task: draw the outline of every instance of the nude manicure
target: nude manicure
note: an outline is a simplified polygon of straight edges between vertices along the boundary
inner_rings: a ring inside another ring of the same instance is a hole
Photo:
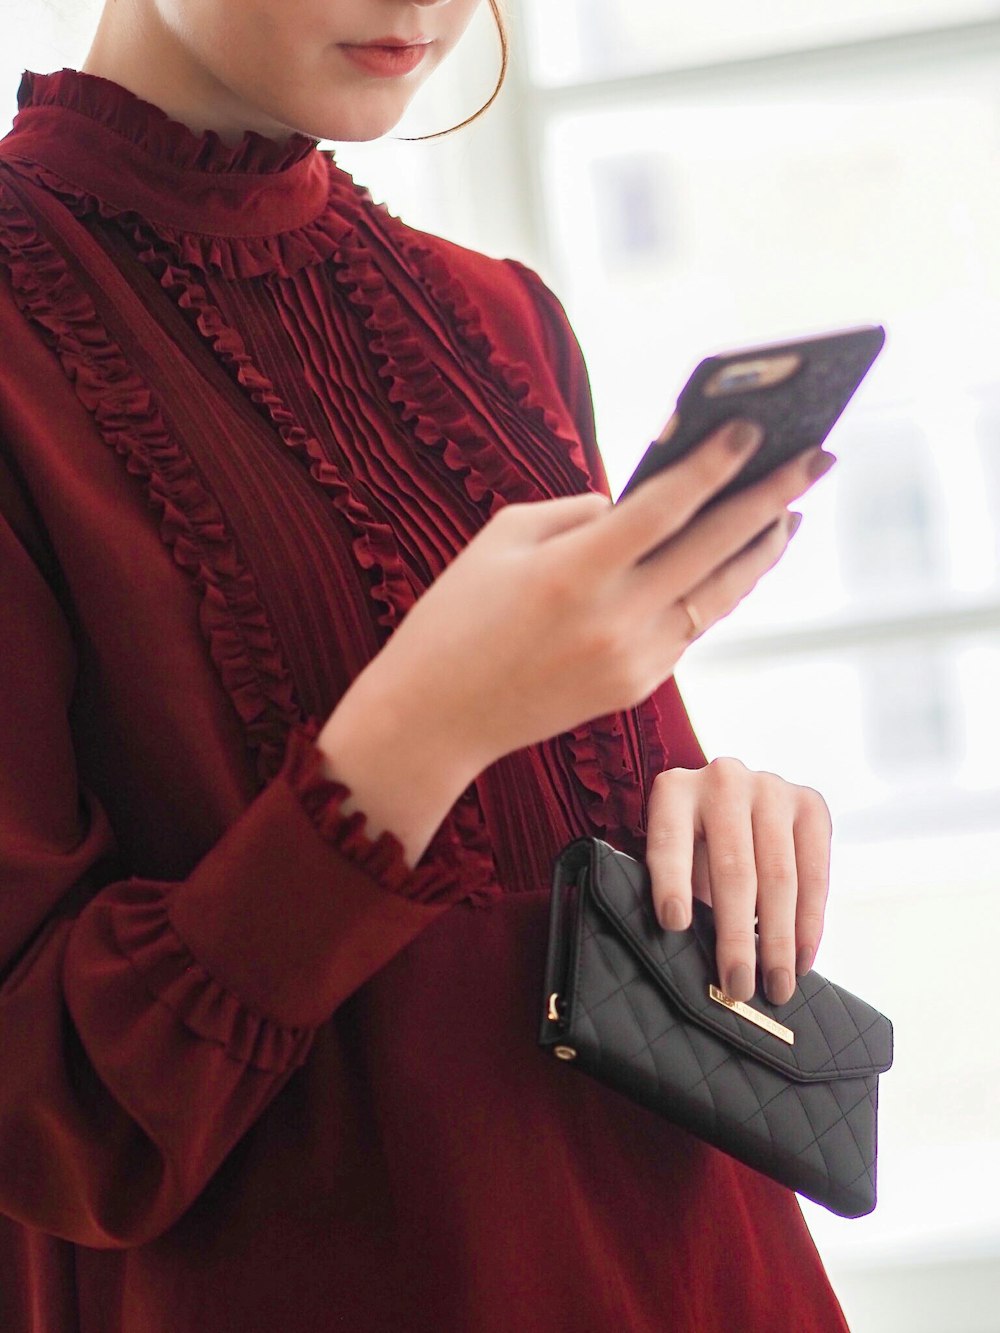
[[[680,931],[688,928],[688,919],[682,903],[676,898],[669,898],[661,911],[661,923],[664,929],[672,931]]]
[[[809,476],[814,480],[818,479],[827,473],[837,461],[836,456],[821,449],[818,449],[812,453],[808,460],[807,469]]]
[[[737,420],[730,423],[726,429],[727,442],[731,451],[736,454],[750,453],[759,447],[763,441],[764,435],[763,429],[754,422],[747,420]]]
[[[768,999],[774,1004],[783,1005],[790,999],[794,989],[788,970],[775,968],[768,973],[766,987]]]
[[[730,969],[727,977],[726,990],[731,998],[746,1001],[753,997],[754,989],[754,978],[748,965],[741,963],[736,965]]]

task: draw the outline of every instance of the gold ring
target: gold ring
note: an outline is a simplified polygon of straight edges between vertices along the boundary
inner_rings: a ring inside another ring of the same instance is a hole
[[[703,631],[704,626],[696,609],[688,598],[683,596],[678,599],[678,603],[685,613],[689,622],[689,639],[697,639]]]

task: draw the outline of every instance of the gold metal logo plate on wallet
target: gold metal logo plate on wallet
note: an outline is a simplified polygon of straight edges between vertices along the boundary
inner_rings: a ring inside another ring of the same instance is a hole
[[[794,1032],[770,1017],[754,1009],[746,1003],[734,999],[714,985],[709,985],[709,996],[714,1001],[790,1045],[794,1044]]]

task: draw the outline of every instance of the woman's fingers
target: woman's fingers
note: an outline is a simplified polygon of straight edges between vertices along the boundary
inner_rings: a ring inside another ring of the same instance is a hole
[[[774,774],[750,772],[739,760],[719,758],[700,770],[671,770],[656,777],[649,798],[646,860],[650,872],[654,910],[663,929],[684,930],[690,923],[692,886],[707,871],[715,928],[719,984],[732,998],[747,1001],[755,994],[758,964],[766,997],[775,1005],[787,1004],[794,994],[797,977],[810,969],[820,940],[828,891],[831,824],[825,801],[814,790],[789,784]]]
[[[835,458],[818,447],[778,469],[772,477],[700,515],[661,550],[643,563],[640,573],[651,596],[661,595],[664,581],[684,595],[748,546],[756,537],[763,534],[785,511],[786,507],[807,490],[833,466]]]
[[[800,977],[811,970],[821,940],[829,888],[832,827],[829,810],[821,795],[810,788],[802,788],[794,826],[794,835],[798,890],[795,924],[796,949],[795,970]]]
[[[756,990],[756,943],[754,922],[757,909],[758,881],[753,832],[746,795],[747,769],[735,759],[715,760],[711,796],[701,804],[701,819],[706,845],[716,936],[716,953],[721,987],[734,999],[748,1001]]]
[[[647,822],[646,863],[650,875],[654,907],[659,923],[666,930],[682,930],[690,926],[695,835],[695,789],[686,778],[696,776],[684,770],[672,770],[658,775],[653,783],[648,804]]]
[[[678,641],[689,641],[697,637],[713,624],[729,615],[752,590],[763,576],[779,561],[801,521],[801,514],[787,513],[750,545],[677,600],[665,606],[662,588],[657,599],[649,592],[649,600],[658,605],[664,639],[663,652],[667,654],[674,650]]]
[[[780,1005],[788,1002],[795,990],[796,932],[796,904],[799,890],[795,838],[793,832],[793,809],[788,793],[792,790],[778,778],[763,774],[759,778],[759,793],[751,814],[758,889],[757,909],[761,972],[767,997],[772,1003]]]
[[[716,432],[683,459],[643,483],[589,529],[573,538],[581,544],[580,559],[590,559],[604,566],[628,567],[681,531],[694,515],[738,472],[763,441],[763,430],[751,421],[735,420]]]
[[[664,929],[683,929],[690,923],[693,873],[696,841],[707,865],[717,942],[717,961],[720,986],[736,999],[747,1000],[754,994],[756,978],[755,912],[758,894],[758,879],[749,793],[755,776],[735,759],[718,759],[702,770],[669,770],[656,777],[649,799],[646,859],[650,873],[654,908]]]

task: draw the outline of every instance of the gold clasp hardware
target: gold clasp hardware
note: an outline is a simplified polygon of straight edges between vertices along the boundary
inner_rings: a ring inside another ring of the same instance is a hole
[[[549,995],[548,1002],[547,1017],[549,1021],[558,1022],[562,1019],[558,1009],[559,997],[557,991]]]
[[[712,1000],[786,1043],[790,1045],[794,1044],[795,1036],[792,1030],[743,1002],[734,999],[714,985],[709,985],[709,995]]]
[[[575,1059],[577,1055],[577,1051],[571,1047],[563,1045],[558,1045],[553,1048],[555,1056],[561,1060],[567,1061]]]

